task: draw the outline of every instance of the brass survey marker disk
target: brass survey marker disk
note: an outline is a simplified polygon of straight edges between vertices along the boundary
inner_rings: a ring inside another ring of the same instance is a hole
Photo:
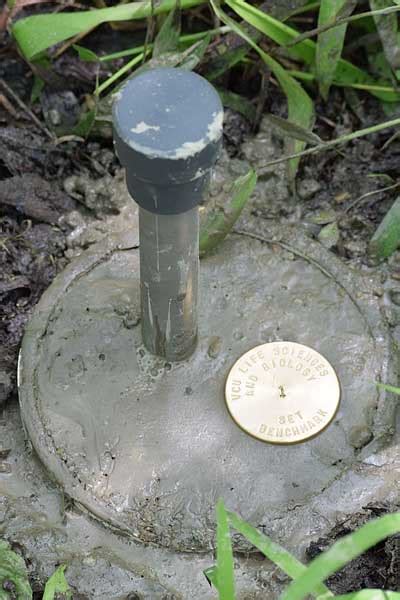
[[[306,346],[292,342],[274,342],[257,346],[240,357],[233,366],[228,376],[225,391],[227,407],[234,421],[247,433],[260,440],[276,444],[291,444],[304,441],[318,434],[330,424],[337,410],[340,398],[340,386],[336,373],[330,364],[321,354]]]

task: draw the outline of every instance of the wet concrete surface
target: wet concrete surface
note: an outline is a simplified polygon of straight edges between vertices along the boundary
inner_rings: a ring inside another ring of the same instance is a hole
[[[247,215],[216,253],[202,261],[199,346],[192,359],[172,365],[145,353],[140,337],[137,230],[111,238],[85,252],[59,276],[43,297],[26,332],[22,351],[20,391],[24,419],[36,452],[70,499],[117,532],[107,536],[104,529],[72,511],[70,519],[81,519],[89,530],[109,540],[103,549],[129,543],[128,557],[141,552],[137,566],[153,573],[161,588],[142,592],[144,597],[162,598],[168,588],[164,574],[176,570],[169,582],[175,597],[196,598],[214,597],[203,585],[201,571],[211,559],[215,531],[214,510],[218,497],[223,497],[228,506],[290,548],[301,552],[312,538],[326,534],[340,513],[358,509],[381,494],[395,496],[396,456],[381,447],[394,445],[395,398],[376,389],[375,380],[395,381],[397,376],[394,349],[384,311],[383,290],[379,278],[354,272],[296,228],[266,225]],[[223,386],[230,367],[241,354],[261,342],[287,339],[309,345],[325,355],[337,371],[342,385],[342,405],[333,423],[322,435],[302,445],[279,447],[258,442],[241,431],[230,419],[223,401]],[[245,575],[239,575],[239,586],[251,599],[272,582],[260,582],[247,544],[238,538],[234,544]],[[71,539],[75,552],[80,542]]]

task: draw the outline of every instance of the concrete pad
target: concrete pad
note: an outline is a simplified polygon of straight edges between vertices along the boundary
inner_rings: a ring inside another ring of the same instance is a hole
[[[394,439],[395,398],[377,389],[374,381],[398,381],[391,336],[383,313],[380,282],[371,275],[361,275],[346,267],[321,246],[291,227],[268,227],[249,216],[214,255],[201,262],[200,341],[197,351],[187,362],[170,364],[145,353],[140,335],[138,239],[135,231],[113,237],[84,253],[59,276],[43,296],[26,331],[20,362],[20,398],[23,420],[38,456],[66,494],[98,520],[144,547],[164,548],[169,560],[191,562],[187,553],[192,553],[193,565],[214,546],[214,510],[217,499],[223,497],[228,506],[259,527],[265,527],[286,544],[306,540],[335,520],[344,485],[352,485],[355,503],[367,492],[355,474],[364,459]],[[233,423],[224,405],[223,388],[229,369],[241,354],[262,342],[288,339],[313,347],[330,361],[339,375],[343,399],[335,420],[320,436],[301,445],[280,447],[263,443],[248,436]],[[237,552],[247,552],[250,548],[240,539],[234,539]],[[149,558],[152,570],[159,566]]]

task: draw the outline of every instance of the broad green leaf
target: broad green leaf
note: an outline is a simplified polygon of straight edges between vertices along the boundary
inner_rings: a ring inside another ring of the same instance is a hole
[[[318,235],[319,242],[327,248],[331,248],[337,245],[340,239],[340,231],[337,222],[333,222],[326,225],[322,228]]]
[[[234,513],[227,511],[228,520],[232,528],[240,533],[263,554],[276,565],[285,573],[293,579],[297,578],[304,573],[307,569],[297,558],[252,526],[244,521]],[[321,583],[315,587],[313,594],[315,596],[323,595],[326,599],[334,596],[324,584]]]
[[[347,28],[347,24],[343,24],[323,32],[318,35],[318,39],[316,55],[316,72],[321,94],[325,100],[328,98],[330,87],[333,81],[342,52]],[[338,14],[348,4],[347,0],[321,0],[321,4],[319,13],[318,26],[321,27],[336,19]]]
[[[32,591],[29,584],[27,571],[25,563],[21,556],[12,551],[8,543],[0,539],[0,600],[14,600],[15,597],[19,600],[32,600]],[[7,592],[7,583],[10,582],[9,590],[12,586],[16,592]]]
[[[79,58],[84,61],[89,62],[95,62],[99,61],[99,57],[91,50],[89,49],[76,44],[74,44],[73,47],[78,53]]]
[[[203,39],[197,42],[190,47],[181,54],[182,58],[179,63],[179,67],[186,70],[191,70],[195,69],[200,62],[201,62],[210,43],[211,35],[207,34]]]
[[[216,510],[217,516],[217,547],[216,551],[217,561],[217,581],[219,597],[220,600],[234,600],[235,596],[234,571],[234,565],[232,548],[228,520],[223,501],[220,499],[217,504]]]
[[[38,99],[44,87],[45,83],[42,78],[35,74],[33,79],[33,83],[31,91],[30,100],[31,104],[34,104]]]
[[[400,532],[400,513],[390,514],[369,522],[356,531],[342,538],[338,541],[328,550],[316,557],[309,565],[305,572],[292,582],[281,596],[281,600],[302,600],[315,589],[318,585],[351,561],[359,556],[364,552],[389,536],[394,535]]]
[[[147,18],[152,14],[156,15],[171,11],[175,5],[175,0],[164,0],[152,10],[152,4],[150,0],[126,3],[111,7],[86,11],[41,14],[19,19],[12,27],[12,32],[20,48],[26,59],[30,60],[48,48],[75,35],[86,32],[104,23],[111,21],[137,20]],[[182,0],[182,10],[204,3],[206,0]]]
[[[208,252],[217,246],[228,234],[237,220],[253,191],[257,181],[257,174],[251,169],[247,174],[238,178],[233,184],[232,188],[229,193],[229,199],[226,206],[216,208],[211,210],[201,228],[199,244],[200,256],[204,256]]]
[[[324,143],[322,139],[316,134],[311,131],[304,128],[297,124],[290,121],[271,114],[267,114],[263,116],[272,123],[276,128],[280,129],[283,134],[292,138],[311,144],[311,145],[322,144]]]
[[[295,79],[290,76],[282,66],[263,51],[262,56],[264,60],[276,77],[286,96],[288,101],[288,120],[293,123],[304,129],[311,130],[314,124],[314,107],[311,99],[301,85]],[[300,152],[304,149],[306,143],[300,140],[287,139],[285,144],[286,150],[289,154]],[[294,181],[300,160],[300,158],[294,158],[288,162],[288,168],[289,180]]]
[[[398,42],[398,16],[396,12],[388,15],[375,15],[374,20],[381,40],[385,55],[390,65],[394,72],[400,68],[400,48]],[[371,10],[377,10],[386,8],[393,5],[392,0],[370,0],[370,4]]]
[[[334,600],[400,600],[400,593],[398,592],[374,589],[365,589],[363,590],[343,595],[336,596]]]
[[[290,42],[299,35],[298,31],[276,19],[267,13],[252,5],[243,0],[226,0],[226,4],[232,8],[241,18],[279,45],[284,46]],[[315,54],[315,43],[310,40],[304,40],[292,48],[288,49],[288,54],[292,59],[300,60],[309,66],[314,62]]]
[[[265,35],[283,47],[288,44],[299,36],[298,31],[286,25],[281,23],[256,7],[249,4],[244,0],[226,0],[226,3],[243,19]],[[400,93],[391,88],[387,88],[377,87],[377,82],[365,72],[344,59],[340,59],[338,62],[333,84],[341,86],[351,86],[365,84],[367,90],[372,94],[384,101],[391,102],[398,102],[400,99]],[[294,46],[287,49],[289,56],[295,59],[300,60],[311,68],[314,66],[316,57],[316,43],[308,39],[300,42]],[[400,4],[400,0],[396,1]]]
[[[89,134],[95,122],[97,109],[93,109],[89,111],[82,114],[79,121],[72,131],[74,135],[86,138]]]
[[[222,102],[224,106],[230,108],[235,111],[241,114],[246,118],[252,123],[253,123],[256,117],[256,109],[253,103],[252,103],[244,97],[240,95],[230,91],[217,87],[217,90],[220,96]]]
[[[377,383],[377,387],[384,389],[395,394],[400,395],[400,388],[386,384],[381,383]]]
[[[238,63],[248,54],[249,50],[248,46],[244,45],[237,48],[225,49],[225,51],[211,61],[211,65],[207,67],[206,75],[208,80],[212,81],[218,78]]]
[[[210,0],[212,6],[216,14],[224,23],[228,25],[240,36],[247,41],[250,46],[257,52],[276,77],[286,96],[288,101],[288,116],[289,120],[305,129],[311,129],[314,121],[314,107],[311,99],[298,81],[297,81],[274,59],[260,48],[246,32],[232,19],[225,13],[221,9],[218,1],[214,0]],[[286,140],[286,150],[289,154],[301,152],[306,144],[302,141],[296,140]],[[288,162],[288,168],[289,180],[294,181],[300,158],[294,158]],[[231,6],[233,0],[227,0],[227,3]]]
[[[369,253],[379,258],[388,258],[400,245],[400,197],[398,197],[386,215],[371,239],[369,246]]]
[[[158,57],[171,52],[176,52],[178,48],[181,28],[181,17],[180,13],[179,0],[178,0],[174,8],[167,16],[154,42],[152,57]]]
[[[72,591],[67,582],[65,578],[64,572],[66,568],[66,565],[61,565],[53,574],[49,579],[46,584],[42,600],[55,600],[59,598],[59,594],[63,594],[63,600],[72,600]]]

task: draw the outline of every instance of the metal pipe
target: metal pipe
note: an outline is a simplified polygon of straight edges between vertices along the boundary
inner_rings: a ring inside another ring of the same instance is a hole
[[[149,212],[143,208],[139,208],[140,260],[140,271],[142,330],[143,341],[147,349],[154,354],[162,356],[171,361],[182,360],[191,355],[197,343],[197,307],[199,260],[199,221],[198,206],[178,215],[161,215]]]
[[[130,79],[118,93],[113,108],[114,141],[119,158],[125,168],[128,190],[139,206],[142,335],[144,344],[150,352],[171,361],[186,359],[194,351],[197,339],[197,307],[199,256],[199,225],[198,206],[208,186],[210,170],[215,162],[222,141],[222,106],[217,92],[206,80],[194,73],[179,69],[164,68],[147,71]]]

